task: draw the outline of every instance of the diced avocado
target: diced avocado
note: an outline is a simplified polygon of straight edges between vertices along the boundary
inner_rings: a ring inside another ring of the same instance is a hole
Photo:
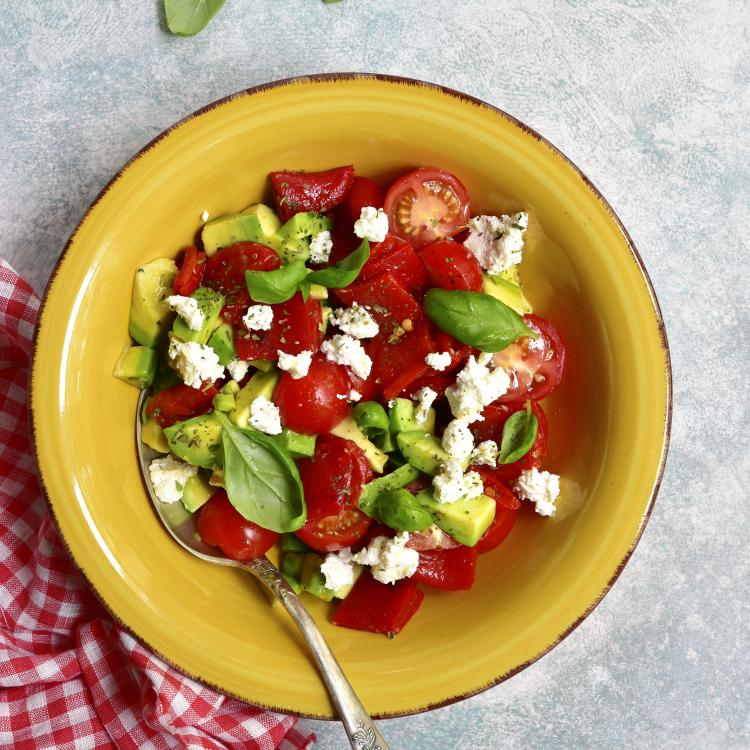
[[[217,490],[209,484],[206,478],[199,473],[191,478],[186,482],[181,500],[186,509],[191,512],[195,512],[207,502]]]
[[[329,602],[334,598],[343,599],[348,595],[362,571],[362,566],[354,565],[354,578],[352,583],[335,591],[327,588],[325,584],[325,577],[320,568],[325,558],[317,554],[309,553],[304,556],[300,581],[303,590],[319,598],[324,601]]]
[[[363,433],[352,416],[348,414],[340,423],[329,432],[339,437],[350,440],[360,447],[363,451],[372,469],[377,473],[382,473],[388,458],[387,454],[374,445]]]
[[[262,235],[265,240],[269,240],[280,230],[282,223],[275,211],[270,207],[264,204],[254,204],[243,211],[243,215],[255,215],[259,221]]]
[[[178,270],[174,260],[165,258],[159,258],[138,268],[135,273],[132,292],[129,326],[130,336],[138,343],[144,346],[156,346],[165,333],[173,315],[165,299],[172,294],[173,282]]]
[[[240,389],[238,382],[234,380],[228,380],[221,389],[221,393],[233,396],[236,396]]]
[[[223,366],[236,357],[236,353],[233,338],[233,329],[231,324],[225,323],[221,323],[216,329],[210,337],[207,343],[214,351],[219,359],[219,363]]]
[[[250,360],[249,363],[251,366],[260,371],[266,373],[271,372],[275,368],[275,364],[272,360],[258,359],[256,360]]]
[[[435,410],[431,408],[428,410],[425,421],[421,423],[417,423],[415,416],[415,408],[414,404],[411,400],[402,398],[396,398],[389,410],[390,429],[396,435],[401,432],[415,431],[417,430],[429,433],[434,433],[435,425]]]
[[[436,525],[443,531],[462,544],[472,547],[477,543],[494,519],[496,508],[495,500],[483,495],[467,500],[461,500],[451,503],[440,503],[435,500],[431,490],[423,490],[416,497],[418,503],[431,514]]]
[[[153,419],[146,419],[141,426],[141,441],[154,450],[161,453],[168,453],[170,449],[169,444],[160,425]]]
[[[234,395],[220,392],[221,393],[216,394],[212,400],[212,405],[215,410],[227,414],[231,413],[234,409],[236,404]]]
[[[360,511],[361,510],[368,515],[372,515],[375,503],[380,493],[389,490],[404,487],[411,482],[415,481],[420,475],[420,471],[409,464],[405,464],[389,474],[375,479],[370,482],[363,485],[358,502]]]
[[[310,255],[310,239],[322,231],[330,231],[332,224],[331,220],[322,214],[314,212],[301,212],[293,216],[280,228],[275,237],[279,247],[278,251],[283,262],[288,263],[295,261],[306,261]]]
[[[221,426],[217,419],[211,414],[204,414],[178,423],[164,430],[172,452],[180,458],[193,465],[211,469],[215,466],[217,452],[221,442]]]
[[[246,428],[249,423],[251,403],[258,397],[265,396],[268,400],[272,400],[273,392],[280,377],[280,373],[276,369],[269,372],[256,372],[242,389],[235,395],[235,407],[229,416],[230,420],[240,428]]]
[[[492,277],[485,273],[483,275],[483,292],[494,297],[510,307],[521,316],[532,312],[532,308],[526,299],[520,286],[507,280],[500,275],[497,275]]]
[[[314,453],[316,440],[316,436],[300,434],[282,427],[282,432],[273,438],[277,445],[287,451],[292,458],[308,457],[312,457]]]
[[[283,573],[289,576],[299,582],[301,581],[303,566],[305,556],[305,552],[284,552],[283,556],[281,569]]]
[[[156,373],[152,384],[151,393],[154,394],[178,384],[182,382],[178,374],[168,363],[169,361],[167,357],[162,357],[157,360]]]
[[[205,345],[220,323],[220,312],[224,305],[225,299],[222,294],[207,287],[199,287],[190,296],[197,301],[198,307],[204,314],[205,318],[200,330],[195,331],[189,328],[186,322],[180,316],[176,317],[173,326],[173,334],[183,341],[192,341]]]
[[[317,300],[324,300],[328,299],[328,288],[324,286],[317,284],[310,284],[310,298]]]
[[[410,464],[419,470],[431,475],[438,474],[441,465],[450,458],[443,448],[440,440],[433,435],[422,430],[400,432],[396,437],[398,446],[404,456]]]
[[[321,322],[319,326],[321,333],[325,334],[328,327],[329,321],[332,314],[332,310],[331,307],[325,306],[321,306],[321,311],[322,317]]]
[[[310,256],[310,242],[309,238],[284,238],[280,240],[280,244],[277,250],[283,264],[287,264],[295,262],[304,262],[308,260]],[[277,241],[279,237],[277,234]]]
[[[275,239],[280,223],[273,211],[269,207],[259,204],[236,214],[222,216],[205,223],[201,235],[205,252],[208,256],[212,256],[221,248],[243,241],[262,243],[277,249],[277,243]],[[270,229],[275,230],[269,234]]]
[[[125,346],[122,351],[114,367],[113,375],[118,378],[140,389],[149,387],[153,381],[156,371],[157,358],[155,349],[144,346]]]
[[[293,533],[285,533],[282,538],[282,552],[286,553],[289,552],[304,553],[312,551],[310,547],[306,544]]]
[[[303,591],[300,582],[288,575],[282,572],[282,576],[283,576],[287,583],[298,597]]]

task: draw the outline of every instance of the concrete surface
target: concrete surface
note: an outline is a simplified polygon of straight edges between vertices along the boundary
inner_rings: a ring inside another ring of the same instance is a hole
[[[674,363],[675,405],[672,449],[660,497],[641,544],[616,586],[592,616],[557,649],[511,681],[475,698],[430,714],[383,723],[393,747],[488,750],[496,748],[693,748],[730,750],[750,747],[750,606],[748,405],[747,400],[750,201],[750,4],[745,0],[480,0],[419,2],[350,0],[331,6],[317,0],[231,0],[202,35],[188,40],[165,34],[158,0],[13,0],[0,13],[0,252],[41,291],[63,244],[93,197],[127,158],[168,125],[209,101],[260,82],[317,71],[375,71],[410,76],[450,85],[498,105],[540,131],[584,169],[612,203],[633,236],[650,271],[665,314]],[[340,727],[316,723],[321,750],[346,746]]]

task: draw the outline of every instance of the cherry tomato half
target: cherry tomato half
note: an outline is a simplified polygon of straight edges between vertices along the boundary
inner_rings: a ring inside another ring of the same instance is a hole
[[[459,179],[449,172],[432,168],[420,168],[399,178],[390,188],[385,197],[384,206],[392,232],[407,240],[415,247],[420,247],[440,239],[454,235],[461,231],[468,221],[470,204],[468,192]]]
[[[175,295],[190,296],[200,285],[205,269],[206,255],[194,247],[189,247],[185,250],[182,264],[173,282],[173,290]]]
[[[449,239],[435,242],[423,247],[419,252],[419,256],[424,264],[428,278],[429,286],[452,290],[461,290],[481,292],[483,288],[483,278],[481,266],[475,256],[462,244]]]
[[[236,560],[250,560],[264,555],[275,543],[279,537],[277,533],[263,528],[243,517],[231,504],[225,491],[220,489],[201,508],[198,515],[197,528],[199,534],[205,543],[219,547],[226,556]]]

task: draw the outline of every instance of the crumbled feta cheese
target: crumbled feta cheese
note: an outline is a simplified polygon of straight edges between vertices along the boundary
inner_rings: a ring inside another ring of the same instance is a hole
[[[398,580],[412,576],[419,565],[419,552],[406,546],[409,539],[409,532],[401,532],[392,539],[382,536],[376,537],[367,547],[353,556],[354,562],[371,566],[371,571],[374,579],[384,584],[394,583]]]
[[[421,388],[412,395],[415,403],[415,420],[417,424],[421,424],[425,422],[427,418],[428,412],[438,395],[432,388],[426,386]],[[393,405],[389,403],[389,406]]]
[[[287,371],[294,380],[301,379],[307,375],[310,367],[313,353],[311,350],[305,350],[296,355],[288,354],[280,350],[277,350],[279,369]]]
[[[274,435],[281,433],[280,413],[278,407],[264,396],[259,396],[250,404],[250,415],[249,422],[251,426],[258,430],[267,434]]]
[[[484,465],[496,468],[496,462],[499,450],[496,442],[492,440],[488,440],[480,442],[472,453],[470,459],[470,464],[479,466]]]
[[[270,330],[273,320],[273,309],[268,305],[250,305],[245,315],[242,320],[247,329],[256,331],[265,330]]]
[[[452,358],[449,352],[438,353],[435,352],[427,354],[425,358],[425,363],[433,369],[437,371],[444,371],[451,363]]]
[[[174,503],[179,501],[183,494],[185,483],[199,472],[197,467],[176,459],[169,454],[161,458],[155,459],[149,464],[149,473],[154,492],[160,501],[166,503]]]
[[[374,242],[382,242],[385,238],[388,232],[389,227],[388,218],[382,209],[369,206],[361,208],[360,217],[354,224],[354,231],[357,237]]]
[[[535,502],[535,511],[543,516],[554,516],[556,508],[554,504],[560,492],[560,476],[546,471],[539,471],[536,467],[521,473],[515,484],[516,493],[524,500]]]
[[[464,499],[470,499],[483,493],[483,484],[480,476],[475,471],[464,474],[462,464],[457,459],[450,459],[442,465],[440,472],[433,479],[434,498],[440,503],[451,503]]]
[[[225,369],[220,365],[218,356],[211,347],[193,342],[182,342],[176,339],[172,339],[167,354],[182,378],[185,384],[193,388],[199,389],[205,381],[212,382],[223,377]]]
[[[209,217],[209,213],[208,210],[204,210],[201,214],[200,218],[204,223],[208,221]]]
[[[354,302],[351,308],[342,308],[333,312],[329,319],[332,325],[336,326],[346,333],[353,337],[358,339],[371,338],[375,336],[379,333],[379,327],[377,323],[365,308]]]
[[[361,400],[362,396],[360,393],[355,390],[351,390],[349,394],[349,400],[351,401],[358,402]]]
[[[348,394],[336,394],[336,398],[339,400],[348,400]]]
[[[333,244],[330,231],[325,230],[318,233],[312,237],[310,244],[310,262],[317,264],[326,262],[329,260]]]
[[[190,297],[178,295],[170,295],[166,300],[170,308],[176,312],[183,319],[190,330],[199,331],[202,327],[205,320],[205,314],[199,307],[196,299]]]
[[[442,447],[451,458],[463,463],[468,459],[474,448],[474,438],[466,422],[458,419],[454,419],[445,428],[442,438]]]
[[[482,267],[491,274],[498,274],[510,267],[521,262],[524,244],[523,235],[528,226],[528,216],[524,211],[510,216],[480,216],[472,218],[468,223],[470,234],[464,244],[476,257]]]
[[[321,350],[329,361],[349,367],[359,377],[366,380],[370,374],[372,366],[372,361],[365,351],[360,341],[347,334],[343,335],[336,335],[331,339],[323,342]]]
[[[482,419],[481,414],[484,407],[501,397],[509,388],[511,381],[509,376],[500,366],[491,370],[488,366],[492,358],[492,354],[486,355],[482,354],[477,361],[471,354],[465,366],[458,375],[455,384],[445,390],[453,416],[469,423]]]
[[[232,379],[238,382],[242,380],[246,375],[249,368],[249,362],[234,358],[227,363],[226,367]]]
[[[335,553],[329,553],[322,564],[320,569],[325,578],[325,587],[335,592],[344,587],[350,585],[354,582],[354,564],[352,560],[352,552],[348,547]]]

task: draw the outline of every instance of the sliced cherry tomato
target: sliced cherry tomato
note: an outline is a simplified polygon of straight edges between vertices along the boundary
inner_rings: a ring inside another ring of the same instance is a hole
[[[189,247],[185,250],[182,264],[173,282],[173,290],[175,295],[190,296],[200,285],[205,269],[206,256],[204,252],[198,250],[194,247]]]
[[[425,267],[430,286],[451,290],[463,290],[481,292],[483,288],[483,278],[481,266],[475,256],[463,245],[450,239],[446,239],[432,243],[420,249],[419,256]]]
[[[359,283],[389,271],[407,291],[414,293],[422,292],[426,284],[427,278],[423,264],[410,244],[392,234],[388,234],[383,242],[377,243],[372,243],[370,257],[362,269],[358,278]]]
[[[289,354],[298,354],[303,351],[318,351],[323,340],[322,323],[322,310],[319,300],[309,299],[305,302],[300,292],[296,293],[291,299],[284,303],[272,305],[273,317],[271,328],[266,331],[250,331],[240,322],[235,329],[234,345],[238,357],[244,360],[263,359],[277,360],[279,350]]]
[[[226,295],[225,305],[221,313],[223,319],[233,324],[239,323],[252,302],[247,290],[245,278],[245,270],[264,271],[274,270],[280,267],[280,259],[276,252],[262,244],[249,242],[241,242],[222,249],[206,261],[203,281],[205,285],[222,292]]]
[[[410,242],[414,247],[420,247],[440,239],[457,234],[466,226],[469,217],[470,205],[468,192],[459,179],[449,172],[432,168],[421,168],[403,176],[394,183],[387,192],[384,203],[384,210],[388,216],[391,231]]]
[[[355,584],[352,590],[335,611],[332,620],[335,625],[352,629],[392,635],[400,632],[417,611],[423,600],[424,594],[417,586],[416,582],[410,578],[398,580],[393,584],[383,584],[375,581],[369,570],[365,570]]]
[[[419,555],[419,565],[412,578],[416,581],[437,589],[448,590],[466,590],[471,588],[474,584],[476,569],[477,549],[461,545],[451,549],[437,549],[421,551]]]
[[[351,221],[354,222],[360,218],[361,209],[365,207],[370,207],[380,208],[383,206],[384,192],[382,188],[375,182],[367,177],[355,176],[353,180],[347,202]]]
[[[528,326],[540,334],[539,338],[522,337],[492,357],[495,366],[501,366],[512,375],[513,386],[499,400],[504,403],[518,401],[528,398],[539,400],[546,397],[556,389],[562,379],[566,352],[564,344],[558,332],[550,322],[536,315],[525,315],[524,319]]]
[[[296,380],[284,371],[274,393],[274,400],[279,408],[282,425],[292,430],[305,434],[316,434],[330,430],[344,418],[348,409],[347,400],[336,398],[342,394],[348,394],[351,388],[349,378],[345,368],[330,362],[321,354],[316,354],[313,358],[307,376]]]
[[[197,529],[202,540],[207,544],[218,546],[227,557],[237,560],[248,560],[257,558],[265,554],[279,538],[279,534],[261,527],[243,517],[231,504],[225,491],[220,489],[202,506],[198,514]]]
[[[354,167],[344,166],[325,171],[317,172],[271,172],[270,178],[279,214],[283,222],[298,212],[310,211],[324,212],[341,203],[347,197],[354,178]]]
[[[207,412],[211,410],[213,397],[218,393],[218,389],[210,384],[204,384],[203,389],[196,389],[183,384],[178,384],[155,394],[149,398],[146,409],[148,417],[155,419],[161,427],[169,427],[176,423]]]

